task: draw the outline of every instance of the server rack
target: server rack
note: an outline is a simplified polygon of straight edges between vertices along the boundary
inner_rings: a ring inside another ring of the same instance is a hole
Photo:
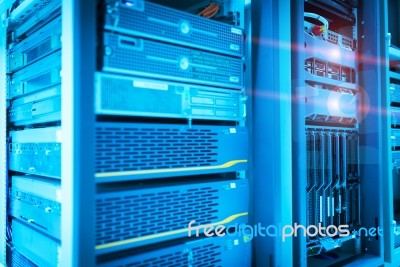
[[[395,266],[400,264],[398,209],[399,207],[398,185],[399,178],[398,171],[398,127],[397,111],[398,103],[398,85],[400,81],[398,73],[399,49],[398,50],[399,40],[399,33],[397,16],[395,15],[394,10],[398,10],[400,4],[396,1],[386,1],[382,7],[384,14],[382,21],[384,27],[385,39],[382,38],[384,69],[382,73],[385,82],[382,97],[382,106],[386,108],[387,112],[382,125],[383,137],[382,141],[384,150],[384,155],[383,162],[385,182],[383,187],[385,205],[384,216],[384,225],[386,234],[384,242],[385,248],[385,261],[391,266]]]
[[[251,264],[251,246],[248,238],[200,239],[195,241],[187,238],[187,223],[192,219],[205,224],[248,223],[249,198],[247,170],[248,138],[246,125],[245,60],[244,3],[237,1],[218,1],[210,6],[207,1],[185,4],[136,1],[44,1],[16,1],[2,5],[6,36],[4,56],[8,69],[4,71],[4,96],[9,102],[6,137],[10,136],[8,169],[14,178],[1,185],[9,194],[9,218],[13,218],[13,233],[7,241],[9,249],[1,260],[10,264],[83,266],[121,264],[121,257],[139,248],[141,252],[134,257],[125,257],[122,263],[127,264],[159,253],[181,253],[183,265],[205,262],[200,258],[215,256],[214,262],[237,262],[225,251],[241,251],[243,266]],[[116,225],[110,214],[116,212],[113,205],[121,206],[116,197],[124,197],[123,202],[134,199],[119,210],[124,233],[109,230]],[[152,227],[132,222],[143,209],[156,219]],[[48,249],[48,253],[38,250],[34,242],[23,242],[23,236],[30,236]],[[149,61],[145,64],[132,65],[132,61],[122,62],[130,57]],[[28,189],[28,184],[49,192],[44,196]],[[146,26],[130,29],[132,17]],[[38,202],[42,205],[45,215],[29,207]],[[239,201],[234,210],[224,209],[227,202]],[[176,204],[172,210],[165,212],[164,201]],[[156,192],[158,194],[139,207],[138,203]],[[119,95],[110,89],[110,85],[123,90]],[[124,104],[125,97],[141,101]],[[211,249],[221,249],[219,259]],[[205,207],[194,205],[195,199],[199,200]],[[172,257],[165,264],[178,263]],[[124,80],[129,82],[125,87],[119,87]],[[64,198],[52,197],[60,192]],[[25,12],[23,16],[16,16],[16,12]],[[6,208],[7,199],[0,202]],[[61,15],[54,16],[54,9]],[[165,220],[165,215],[174,217]],[[145,227],[149,232],[143,233]]]
[[[94,237],[92,227],[94,201],[90,201],[94,195],[93,160],[93,139],[94,129],[93,98],[94,92],[86,88],[94,88],[95,38],[95,1],[30,1],[4,1],[0,5],[2,23],[1,30],[1,62],[1,93],[2,117],[1,122],[4,126],[1,136],[6,141],[3,148],[5,164],[1,168],[2,177],[1,181],[2,197],[0,201],[2,208],[2,238],[0,242],[0,265],[19,266],[55,266],[59,265],[72,266],[94,266]]]
[[[294,103],[294,136],[294,160],[301,156],[306,158],[294,162],[294,221],[304,225],[339,226],[345,224],[350,231],[349,235],[340,237],[333,234],[329,237],[321,234],[299,237],[294,240],[294,262],[300,266],[326,266],[334,264],[356,264],[371,266],[383,264],[382,237],[367,237],[360,234],[361,227],[378,227],[382,230],[382,195],[379,189],[382,179],[382,167],[379,163],[381,146],[380,141],[380,105],[379,90],[382,80],[380,73],[380,66],[376,57],[369,61],[365,52],[380,55],[379,39],[373,41],[379,31],[375,24],[380,18],[378,3],[367,3],[363,1],[295,1],[291,6],[299,11],[293,22],[294,27],[299,32],[291,34],[297,48],[292,57],[296,63],[292,67],[294,80],[293,85],[294,94],[300,101]],[[369,108],[374,109],[371,113]]]
[[[96,244],[97,264],[108,266],[135,264],[141,261],[180,266],[201,264],[220,265],[230,261],[228,252],[219,254],[217,246],[211,254],[216,258],[205,261],[210,256],[212,243],[223,249],[233,248],[243,254],[243,266],[251,266],[250,254],[251,248],[249,240],[241,237],[223,239],[193,236],[188,225],[192,220],[194,228],[204,225],[226,225],[230,223],[247,223],[249,203],[248,181],[245,173],[247,169],[248,139],[246,124],[246,97],[244,89],[244,38],[243,23],[244,5],[238,1],[198,2],[196,6],[169,2],[156,3],[144,1],[129,2],[116,0],[98,4],[103,15],[98,16],[99,34],[96,110],[97,114],[96,131],[95,177],[97,185],[96,212]],[[169,253],[174,253],[175,257],[168,258]]]

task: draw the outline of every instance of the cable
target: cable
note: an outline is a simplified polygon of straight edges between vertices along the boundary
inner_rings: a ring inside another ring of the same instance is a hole
[[[210,18],[211,18],[217,14],[219,10],[219,5],[215,3],[212,3],[204,9],[197,14],[201,16],[203,17]]]
[[[305,12],[304,13],[304,17],[306,17],[318,20],[319,21],[323,24],[326,30],[330,29],[329,28],[329,23],[327,19],[315,13]]]

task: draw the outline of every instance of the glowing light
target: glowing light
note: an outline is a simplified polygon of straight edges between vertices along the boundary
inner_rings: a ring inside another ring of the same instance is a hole
[[[330,55],[332,58],[338,60],[336,59],[340,59],[341,55],[340,50],[336,48],[330,50]]]

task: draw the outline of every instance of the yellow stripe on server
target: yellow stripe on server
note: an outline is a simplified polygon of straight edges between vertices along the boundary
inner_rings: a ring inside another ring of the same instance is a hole
[[[169,236],[180,234],[187,232],[188,232],[188,228],[183,228],[185,229],[182,229],[166,232],[149,235],[120,241],[104,244],[95,246],[96,250],[106,249],[109,248],[124,245],[131,244],[143,241]],[[223,225],[231,222],[235,220],[240,217],[248,215],[248,212],[242,212],[244,213],[235,214],[230,216],[219,222],[211,223],[212,224],[207,224],[207,226],[212,226]],[[193,226],[193,230],[194,230],[199,227],[197,226]]]
[[[152,174],[163,173],[180,172],[197,171],[206,170],[219,169],[223,169],[228,168],[241,163],[247,163],[247,160],[233,160],[228,162],[221,165],[209,166],[196,167],[180,168],[157,169],[151,170],[143,170],[131,171],[113,172],[97,173],[96,172],[95,177],[100,178],[113,177],[120,176],[137,175]]]

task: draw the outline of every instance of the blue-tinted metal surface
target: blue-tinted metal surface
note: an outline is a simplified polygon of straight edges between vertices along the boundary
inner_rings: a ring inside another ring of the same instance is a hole
[[[9,117],[9,121],[16,125],[28,125],[38,123],[42,123],[55,121],[59,121],[61,118],[61,90],[60,86],[55,86],[55,87],[47,89],[41,91],[17,98],[11,101],[11,106],[8,112]]]
[[[177,118],[239,121],[244,119],[245,115],[245,104],[246,98],[242,92],[235,90],[223,89],[166,81],[154,80],[118,75],[112,75],[101,73],[97,73],[96,78],[96,114],[135,116]]]
[[[9,169],[20,172],[31,174],[42,175],[47,177],[60,178],[61,172],[61,132],[60,127],[54,127],[50,128],[41,128],[18,131],[12,131],[10,134],[13,140],[9,148]]]
[[[188,236],[188,223],[195,220],[191,227],[202,225],[230,225],[248,223],[249,192],[247,180],[235,180],[184,184],[172,186],[172,185],[131,190],[123,188],[113,192],[97,194],[96,203],[96,227],[97,253],[101,254],[165,241]],[[190,235],[195,236],[197,231],[192,231]]]
[[[56,266],[60,263],[61,244],[51,237],[39,232],[33,228],[22,222],[14,218],[12,222],[13,232],[13,244],[18,251],[31,261],[37,265],[47,267]]]
[[[56,85],[61,83],[61,51],[56,51],[56,52],[12,74],[10,79],[8,91],[8,96],[10,99],[26,94],[36,92],[39,90],[48,88]]]
[[[136,255],[122,257],[112,260],[101,262],[97,265],[102,267],[142,266],[173,266],[177,267],[198,266],[231,266],[250,267],[251,249],[251,243],[246,240],[243,236],[238,238],[226,237],[205,238],[198,240],[189,241],[185,243],[162,248]]]
[[[25,66],[30,64],[47,55],[61,48],[61,17],[58,17],[19,43],[13,44],[12,48],[8,52],[8,72],[13,72]]]
[[[244,37],[244,33],[242,29],[199,16],[145,1],[138,1],[133,5],[129,2],[114,0],[107,3],[104,28],[113,32],[117,32],[130,35],[143,37],[204,50],[241,57],[243,56]]]
[[[167,124],[106,123],[96,123],[96,177],[98,182],[103,182],[172,177],[187,175],[210,174],[214,173],[242,171],[247,169],[247,146],[248,142],[247,129],[243,127],[215,126],[195,126]]]
[[[63,139],[62,162],[61,171],[63,206],[61,216],[61,232],[62,247],[61,266],[76,266],[89,267],[95,265],[95,231],[94,227],[95,209],[94,149],[94,78],[96,59],[96,11],[97,0],[68,0],[63,2],[62,11],[62,43],[63,47],[62,62],[63,78],[62,89],[62,125]]]
[[[253,115],[252,127],[253,131],[253,180],[254,222],[266,225],[280,225],[292,224],[292,159],[292,131],[291,120],[292,116],[291,101],[291,67],[290,20],[291,15],[290,8],[290,1],[252,1],[252,35],[253,45],[252,49]],[[254,261],[255,266],[293,266],[292,249],[292,239],[288,238],[284,243],[280,238],[256,237],[253,242],[255,250]]]
[[[338,34],[330,31],[331,39],[333,34],[337,35],[335,39],[341,39],[341,46],[331,40],[326,40],[321,37],[323,36],[315,36],[309,33],[309,31],[305,28],[304,42],[305,42],[304,46],[305,58],[314,57],[318,58],[325,61],[345,66],[352,68],[356,68],[356,51],[352,51],[352,47],[344,47],[343,43],[345,37]],[[347,43],[353,44],[353,39],[347,38],[345,39],[349,39]],[[337,37],[340,36],[340,38]]]
[[[53,179],[48,179],[37,176],[12,176],[12,182],[13,186],[10,190],[9,196],[10,200],[10,207],[9,214],[14,217],[24,221],[32,227],[39,231],[50,235],[60,240],[60,235],[61,196],[60,181]]]
[[[330,122],[333,123],[337,123],[350,126],[358,123],[360,115],[357,113],[358,95],[354,95],[352,91],[335,91],[324,89],[309,86],[305,86],[305,116],[307,121],[314,122],[318,121],[324,123]]]
[[[241,59],[211,53],[167,44],[153,41],[105,32],[103,43],[103,63],[102,70],[110,72],[164,79],[201,84],[238,89],[243,88],[244,82],[243,77],[244,65]]]
[[[19,267],[37,267],[37,265],[36,265],[29,260],[16,249],[14,247],[8,246],[7,247],[7,262],[8,266]]]
[[[359,83],[363,91],[363,99],[360,105],[363,109],[370,107],[370,110],[364,111],[362,123],[360,123],[360,188],[362,195],[367,197],[362,198],[361,208],[361,223],[363,227],[383,227],[383,195],[385,194],[382,187],[384,178],[383,171],[383,162],[386,157],[383,146],[382,139],[386,135],[384,130],[386,123],[382,121],[383,116],[386,112],[382,105],[382,98],[383,94],[382,90],[386,90],[386,84],[382,76],[385,66],[383,65],[380,56],[384,48],[382,45],[383,39],[383,29],[380,27],[382,18],[380,12],[383,1],[363,1],[359,9],[363,24],[358,24],[363,38],[359,45],[359,52],[367,56],[360,58],[359,75]],[[365,237],[361,239],[361,245],[367,253],[377,258],[376,266],[383,264],[383,238],[371,238]]]
[[[7,168],[7,136],[5,130],[7,126],[7,113],[5,108],[7,104],[6,97],[7,88],[6,81],[6,63],[5,65],[6,57],[6,29],[5,25],[1,24],[0,27],[0,62],[1,60],[0,69],[0,106],[2,107],[0,110],[0,129],[2,129],[0,132],[0,178],[0,201],[0,265],[6,265],[6,235],[8,224],[7,219],[7,192],[8,188],[7,179],[3,179],[7,176],[8,169]],[[11,5],[10,1],[4,1],[0,6],[0,14],[5,16],[5,13],[10,4]]]

